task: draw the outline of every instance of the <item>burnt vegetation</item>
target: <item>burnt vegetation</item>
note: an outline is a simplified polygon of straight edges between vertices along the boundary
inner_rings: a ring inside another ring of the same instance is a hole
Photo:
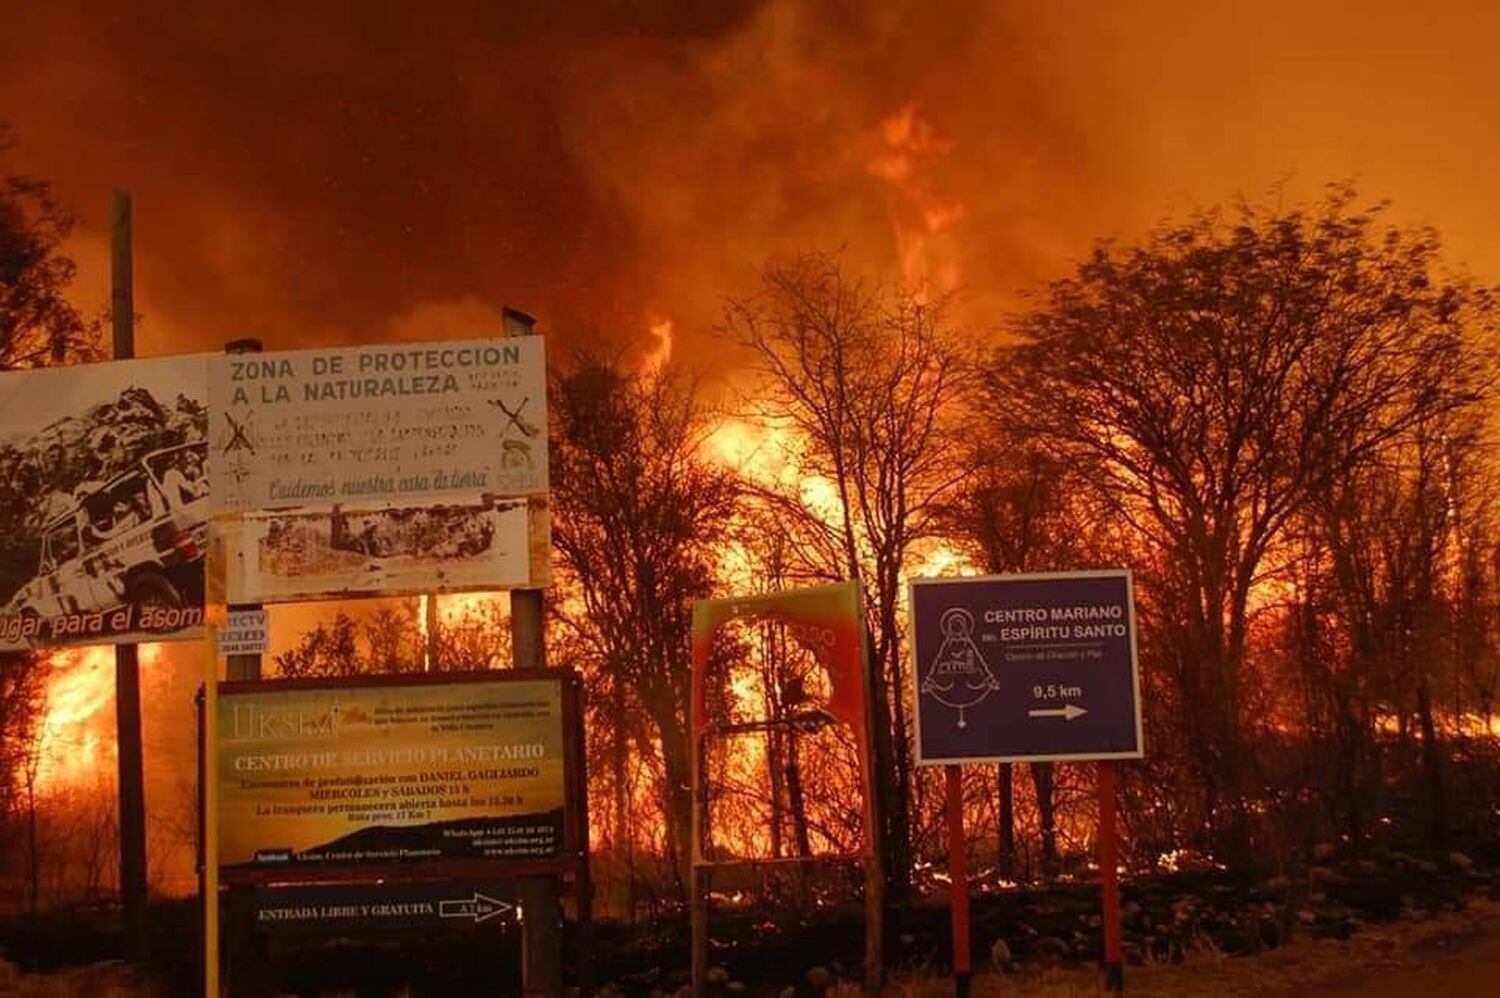
[[[909,663],[901,580],[962,564],[989,573],[1129,565],[1137,577],[1148,757],[1122,770],[1126,852],[1133,870],[1181,877],[1190,868],[1255,884],[1249,896],[1275,913],[1248,925],[1229,899],[1202,903],[1220,943],[1238,951],[1277,942],[1301,925],[1346,931],[1308,906],[1310,896],[1388,917],[1424,894],[1411,885],[1439,869],[1464,877],[1495,835],[1498,554],[1492,431],[1495,314],[1492,290],[1444,269],[1435,233],[1392,224],[1385,208],[1342,186],[1302,208],[1236,203],[1161,226],[1133,245],[1103,244],[1015,316],[998,344],[980,343],[952,326],[942,301],[860,282],[837,257],[811,256],[769,266],[757,291],[728,305],[723,340],[751,358],[735,423],[755,440],[732,515],[717,507],[693,542],[719,573],[706,592],[752,592],[852,576],[863,583],[883,724],[875,739],[888,827],[877,830],[891,863],[892,898],[908,900],[939,886],[931,874],[946,856],[939,784],[910,763]],[[1084,766],[968,767],[966,809],[983,885],[1085,878],[1094,845],[1092,769]],[[766,735],[735,764],[709,763],[728,815],[764,831],[715,840],[717,855],[798,856],[855,839],[859,814],[807,794],[805,762],[817,743]],[[805,700],[794,641],[750,627],[723,650],[760,670],[711,709],[776,719]],[[811,919],[854,891],[857,878],[776,869],[728,881],[723,899],[769,897]],[[858,799],[853,767],[821,766],[816,789]],[[607,677],[612,659],[599,653],[579,660]],[[623,890],[623,897],[660,896],[661,883]]]
[[[913,765],[904,579],[966,566],[984,573],[1128,565],[1137,575],[1147,759],[1122,767],[1125,852],[1134,871],[1225,870],[1263,884],[1256,895],[1282,912],[1256,938],[1283,938],[1307,884],[1356,893],[1369,883],[1374,911],[1391,909],[1376,876],[1328,872],[1335,855],[1391,862],[1402,885],[1442,866],[1464,873],[1495,838],[1500,802],[1500,486],[1494,458],[1494,291],[1444,269],[1435,233],[1397,226],[1342,186],[1305,208],[1239,203],[1163,225],[1131,245],[1103,243],[988,340],[956,329],[943,300],[861,281],[838,256],[812,255],[768,266],[754,291],[729,301],[720,333],[723,350],[744,362],[731,412],[683,373],[600,353],[559,358],[550,388],[555,558],[559,577],[549,609],[550,660],[578,666],[588,682],[588,762],[602,915],[632,923],[655,916],[657,953],[675,949],[689,862],[689,643],[693,600],[853,577],[863,585],[877,695],[874,737],[892,901],[906,905],[930,889],[946,850],[939,781]],[[842,850],[860,839],[859,783],[848,745],[792,726],[709,772],[740,805],[725,814],[745,827],[715,848],[770,859]],[[1083,873],[1093,851],[1092,771],[1085,766],[969,767],[965,775],[970,838],[983,888],[1064,879]],[[67,224],[39,183],[9,180],[0,201],[0,368],[80,357],[92,327],[60,297],[72,268],[56,251]],[[318,626],[277,663],[286,676],[496,666],[509,654],[502,616],[477,616],[421,640],[416,613],[405,607]],[[747,628],[720,653],[750,665],[756,680],[715,694],[723,715],[787,720],[824,694],[796,640],[768,625]],[[42,700],[32,659],[0,662],[0,856],[24,867],[26,783]],[[834,872],[748,874],[725,895],[774,898],[793,929],[850,899],[860,878]],[[720,445],[728,426],[752,444],[731,460]]]

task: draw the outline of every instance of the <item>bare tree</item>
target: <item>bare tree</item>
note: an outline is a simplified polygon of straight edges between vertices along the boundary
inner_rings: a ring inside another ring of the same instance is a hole
[[[420,669],[424,656],[422,634],[415,600],[404,600],[396,606],[384,606],[374,612],[359,629],[368,649],[368,671],[379,673],[398,673]],[[315,657],[321,649],[342,651],[352,646],[355,630],[352,619],[347,625],[336,619],[336,623],[349,637],[318,640],[314,635],[305,636],[302,645],[291,654],[306,656],[310,651]],[[277,666],[285,673],[287,669],[280,656]]]
[[[702,459],[704,415],[693,385],[669,372],[649,376],[627,370],[619,360],[586,355],[554,376],[549,394],[552,414],[552,494],[557,512],[552,538],[578,598],[561,604],[558,616],[573,643],[609,682],[609,698],[621,715],[638,703],[648,723],[633,724],[618,716],[614,722],[640,739],[635,748],[643,758],[660,758],[667,846],[675,859],[680,888],[686,883],[691,806],[689,717],[691,603],[711,593],[715,569],[714,549],[734,511],[738,492],[734,476]],[[623,755],[618,755],[619,779],[623,787]]]
[[[74,225],[74,218],[57,202],[49,183],[31,176],[0,176],[0,371],[62,363],[69,356],[93,351],[97,338],[99,322],[85,318],[66,296],[66,290],[76,274],[76,263],[59,250]],[[14,144],[6,122],[0,121],[0,155]]]
[[[480,670],[509,665],[513,662],[511,639],[507,613],[498,601],[493,600],[466,607],[460,614],[435,621],[437,627],[433,639],[435,650],[434,660],[430,664],[434,671]]]
[[[804,478],[819,478],[832,488],[832,510],[809,502],[800,487],[759,489],[759,498],[800,528],[799,548],[825,576],[858,579],[864,587],[871,618],[879,724],[872,735],[877,758],[890,760],[886,790],[889,796],[887,837],[893,892],[898,898],[908,890],[912,859],[911,833],[913,781],[901,640],[901,580],[915,544],[937,534],[943,501],[964,475],[946,422],[963,390],[965,367],[945,325],[941,304],[924,304],[909,295],[881,292],[846,274],[837,258],[816,254],[765,268],[759,294],[730,303],[726,317],[727,333],[752,353],[760,380],[751,416],[770,426],[792,429],[799,444],[795,458]]]
[[[1113,549],[1073,467],[1030,442],[1018,426],[1026,408],[1024,400],[1000,399],[982,395],[971,401],[970,423],[977,430],[966,450],[965,464],[971,473],[963,489],[955,494],[944,515],[949,534],[989,573],[1002,573],[1103,567]],[[1056,803],[1052,762],[1029,763],[1040,827],[1042,870],[1050,876],[1059,869]],[[997,766],[999,857],[1002,873],[1011,875],[1016,857],[1013,765],[1003,762]]]
[[[0,371],[56,364],[92,352],[98,333],[99,321],[86,319],[65,296],[76,272],[75,262],[60,250],[75,221],[57,202],[47,182],[27,176],[0,175]],[[7,804],[24,798],[29,802],[30,856],[36,860],[35,785],[39,733],[36,726],[42,705],[41,671],[37,657],[26,653],[0,653],[0,821],[9,816]],[[0,120],[0,155],[14,144],[8,125]],[[35,908],[36,875],[33,868],[31,903]],[[7,471],[15,472],[13,462],[5,460]]]
[[[13,816],[11,810],[22,799],[19,787],[23,759],[34,740],[44,704],[44,669],[39,668],[30,654],[0,656],[0,821]]]
[[[1344,836],[1356,845],[1366,838],[1371,811],[1379,807],[1385,789],[1378,762],[1378,721],[1392,718],[1402,739],[1415,729],[1419,746],[1425,832],[1430,844],[1441,848],[1448,830],[1445,779],[1437,711],[1442,691],[1462,688],[1474,632],[1465,626],[1476,608],[1472,556],[1464,547],[1482,539],[1487,492],[1494,488],[1482,442],[1489,409],[1477,403],[1438,411],[1415,422],[1402,434],[1316,492],[1306,514],[1294,631],[1306,669],[1310,708],[1324,719],[1319,729],[1332,743],[1332,798],[1342,810]],[[1483,355],[1473,351],[1464,365],[1433,373],[1435,377],[1455,377],[1472,384],[1471,372],[1485,368]]]
[[[1083,469],[1094,493],[1169,570],[1181,617],[1172,624],[1177,673],[1198,768],[1211,796],[1206,811],[1226,819],[1238,859],[1249,849],[1245,803],[1254,760],[1245,750],[1244,732],[1250,723],[1245,670],[1251,590],[1269,569],[1289,522],[1321,490],[1432,414],[1468,404],[1473,394],[1461,379],[1437,376],[1462,362],[1464,286],[1439,281],[1432,272],[1437,241],[1426,231],[1379,230],[1381,208],[1357,209],[1352,191],[1336,187],[1322,203],[1308,210],[1240,206],[1231,213],[1212,211],[1157,231],[1133,249],[1103,245],[1018,324],[1019,343],[997,357],[987,380],[996,397],[1028,399],[1027,432],[1059,459]]]

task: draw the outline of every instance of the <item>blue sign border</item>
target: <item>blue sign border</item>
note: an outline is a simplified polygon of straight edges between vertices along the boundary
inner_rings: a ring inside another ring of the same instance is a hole
[[[1100,569],[1091,570],[973,576],[957,576],[913,579],[908,581],[909,665],[913,711],[914,756],[917,766],[930,766],[972,763],[1037,762],[1050,761],[1091,761],[1143,758],[1145,753],[1137,644],[1137,621],[1133,575],[1129,569]],[[1064,580],[1115,579],[1125,579],[1129,634],[1128,641],[1134,714],[1134,750],[1120,752],[1022,753],[999,755],[924,756],[921,734],[922,715],[921,672],[918,657],[916,590],[922,587]]]

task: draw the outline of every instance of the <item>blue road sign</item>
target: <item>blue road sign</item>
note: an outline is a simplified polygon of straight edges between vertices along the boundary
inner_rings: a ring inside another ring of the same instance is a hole
[[[986,761],[1029,761],[1137,758],[1143,755],[1132,579],[1128,570],[914,580],[910,587],[917,762],[927,765]]]

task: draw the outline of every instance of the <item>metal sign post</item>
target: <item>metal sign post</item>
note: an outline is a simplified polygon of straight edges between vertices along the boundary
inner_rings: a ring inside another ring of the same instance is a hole
[[[1118,992],[1123,990],[1123,970],[1118,871],[1118,843],[1116,813],[1116,780],[1115,763],[1109,759],[1097,763],[1099,806],[1099,831],[1101,886],[1103,908],[1104,962],[1107,990]]]
[[[1107,985],[1122,988],[1115,772],[1113,761],[1143,756],[1132,578],[1127,570],[913,580],[910,595],[917,763],[947,767],[955,974],[960,995],[966,991],[969,971],[968,894],[959,767],[964,762],[1098,761],[1100,859]]]
[[[199,795],[202,807],[199,820],[200,838],[200,884],[203,924],[203,998],[214,998],[221,993],[220,958],[220,896],[218,830],[218,795],[211,754],[217,742],[218,685],[220,661],[217,646],[217,613],[210,612],[207,619],[202,647],[204,674],[200,710]],[[212,572],[213,549],[210,545],[208,572]]]
[[[968,878],[967,848],[963,825],[962,771],[959,765],[944,766],[947,801],[947,817],[949,828],[950,897],[953,942],[953,966],[957,998],[964,998],[968,994],[972,976],[970,905]]]
[[[226,652],[227,675],[230,680],[241,681],[261,679],[263,667],[263,655],[261,650],[247,651],[237,650]],[[264,349],[261,340],[254,338],[242,338],[225,344],[224,353],[231,355],[259,354]],[[233,604],[228,607],[227,627],[233,625],[236,615],[257,611],[263,614],[265,610],[258,604]]]
[[[523,990],[526,995],[559,995],[562,991],[562,913],[558,900],[558,877],[542,875],[521,878],[520,895],[523,914]],[[545,669],[545,591],[537,588],[524,588],[511,591],[511,629],[515,667],[525,669]],[[513,337],[536,336],[534,317],[524,312],[507,306],[502,313],[506,334]],[[507,409],[506,414],[513,422],[516,416]],[[546,444],[542,443],[542,455],[546,454]]]

